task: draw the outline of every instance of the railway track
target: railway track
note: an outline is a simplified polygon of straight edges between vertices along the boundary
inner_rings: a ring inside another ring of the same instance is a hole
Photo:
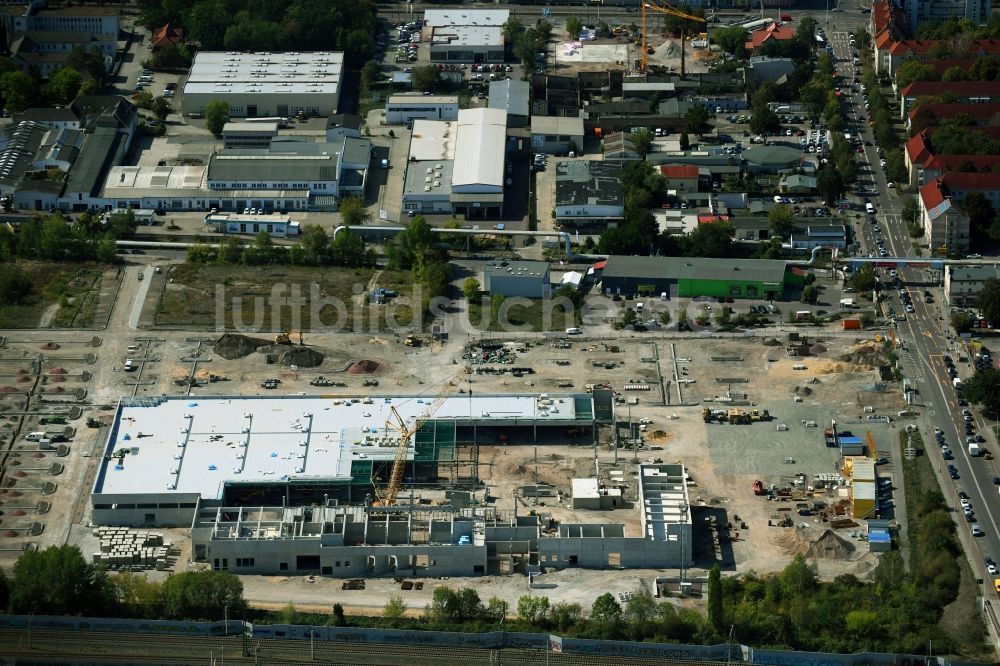
[[[179,666],[229,663],[236,665],[244,664],[289,665],[310,663],[367,666],[411,665],[415,663],[438,664],[530,665],[551,664],[572,664],[576,666],[606,666],[610,657],[573,654],[546,653],[535,650],[513,649],[498,650],[379,644],[359,644],[274,638],[260,639],[237,636],[219,637],[44,629],[21,629],[0,629],[0,664],[76,664],[80,666],[102,664],[133,664],[145,666],[174,665]],[[624,666],[652,666],[689,665],[693,662],[621,657],[613,657],[614,663]]]

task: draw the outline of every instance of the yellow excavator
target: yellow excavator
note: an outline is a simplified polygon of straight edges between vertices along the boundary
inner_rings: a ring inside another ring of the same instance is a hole
[[[274,344],[279,344],[283,345],[292,344],[291,340],[293,336],[297,335],[298,339],[298,343],[301,347],[304,343],[303,340],[303,335],[301,330],[282,332],[275,336],[274,340]]]

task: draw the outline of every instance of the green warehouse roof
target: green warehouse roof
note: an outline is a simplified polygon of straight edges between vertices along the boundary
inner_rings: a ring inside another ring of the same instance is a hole
[[[770,260],[666,257],[624,256],[609,256],[601,277],[668,279],[679,280],[706,280],[756,282],[777,284],[785,281],[786,261]]]

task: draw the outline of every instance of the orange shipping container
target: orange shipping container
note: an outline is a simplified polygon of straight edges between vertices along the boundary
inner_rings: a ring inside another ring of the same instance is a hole
[[[843,330],[861,330],[861,321],[858,319],[844,319],[842,323],[843,323]]]

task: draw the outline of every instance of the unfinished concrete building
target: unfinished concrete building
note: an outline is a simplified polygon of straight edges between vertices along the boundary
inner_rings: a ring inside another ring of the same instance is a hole
[[[214,569],[249,574],[315,574],[337,577],[396,575],[417,577],[525,574],[569,568],[667,568],[691,565],[691,521],[683,465],[642,465],[640,469],[640,511],[644,533],[626,537],[623,525],[612,523],[559,523],[544,515],[523,516],[491,508],[336,506],[300,507],[219,507],[199,509],[192,526],[192,560],[211,564]]]

